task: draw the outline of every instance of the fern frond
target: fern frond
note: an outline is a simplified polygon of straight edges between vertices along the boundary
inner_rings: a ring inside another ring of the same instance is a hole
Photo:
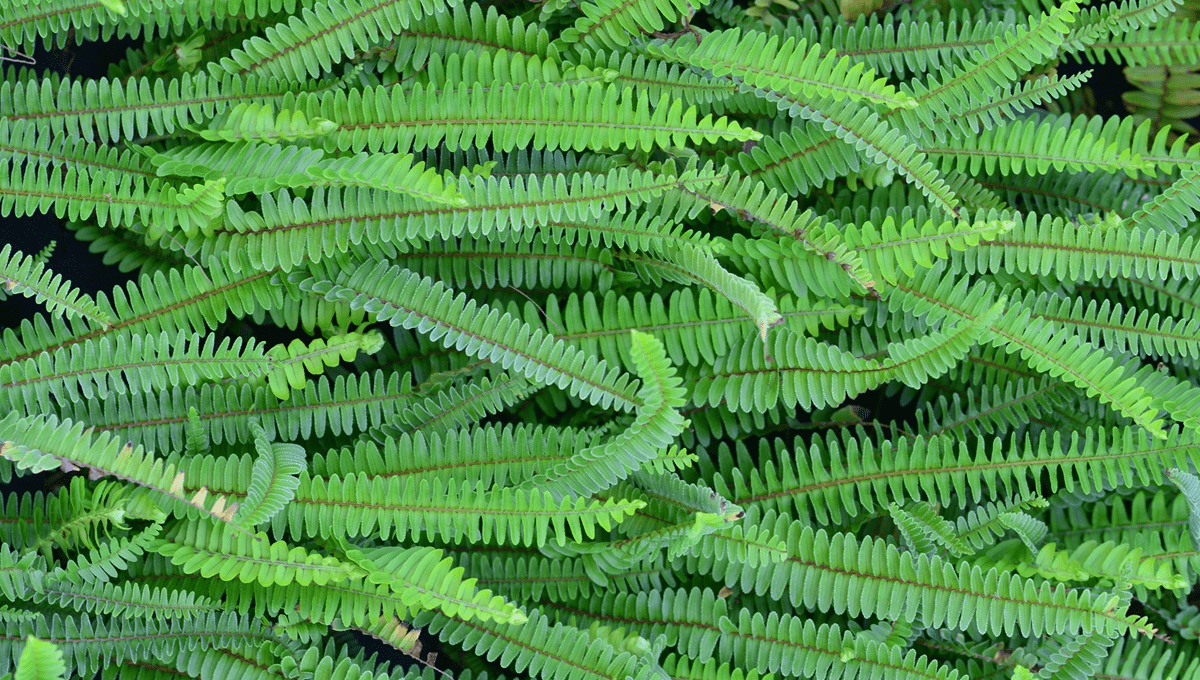
[[[557,623],[552,625],[548,617],[535,609],[528,612],[528,623],[518,627],[503,627],[486,622],[467,621],[432,613],[423,613],[414,620],[414,625],[422,627],[437,635],[448,644],[459,645],[499,660],[505,666],[544,680],[648,680],[657,675],[655,665],[643,661],[628,651],[618,651],[606,642],[574,627]]]
[[[677,65],[629,53],[594,51],[576,44],[576,53],[571,66],[564,71],[564,77],[587,78],[616,72],[612,81],[619,86],[627,84],[656,99],[668,94],[672,99],[680,99],[688,105],[712,104],[726,100],[738,92],[729,82],[689,70]]]
[[[147,488],[176,500],[184,507],[193,507],[224,522],[230,522],[237,504],[227,506],[224,497],[215,496],[211,503],[207,500],[208,492],[203,486],[192,496],[185,495],[184,476],[171,465],[167,465],[139,446],[135,448],[132,444],[121,445],[111,434],[85,432],[82,424],[50,417],[21,418],[19,413],[13,412],[0,422],[0,455],[13,461],[19,469],[45,470],[61,467],[65,472],[88,466],[92,479],[110,475]]]
[[[1108,655],[1112,641],[1111,637],[1098,633],[1077,637],[1067,643],[1056,653],[1049,660],[1038,673],[1038,679],[1055,680],[1086,680],[1093,677]]]
[[[89,612],[108,615],[112,614],[124,618],[165,620],[170,619],[187,619],[210,612],[216,612],[222,609],[219,603],[191,592],[149,587],[127,582],[119,584],[107,583],[96,584],[86,583],[74,583],[68,580],[57,580],[46,584],[33,597],[33,602],[42,603],[76,612]]]
[[[750,570],[734,563],[714,563],[711,576],[732,586],[769,595],[773,599],[786,599],[810,609],[844,611],[893,620],[911,621],[936,628],[952,621],[954,626],[995,634],[1009,634],[1018,630],[1025,635],[1098,632],[1104,634],[1132,631],[1148,634],[1155,630],[1144,619],[1125,615],[1127,596],[1039,584],[1007,571],[985,571],[964,561],[955,566],[939,557],[906,553],[880,539],[859,539],[844,533],[831,535],[769,512],[760,522],[775,526],[776,535],[786,536],[789,556],[785,561]],[[911,594],[903,599],[892,596],[901,587]],[[820,582],[830,583],[834,588],[816,588]]]
[[[733,658],[739,665],[795,677],[804,677],[817,674],[831,678],[854,677],[882,677],[913,680],[924,677],[939,680],[955,680],[960,675],[949,667],[896,646],[875,641],[863,635],[855,636],[836,625],[826,624],[818,625],[810,618],[775,613],[765,616],[742,609],[736,621],[726,619],[721,627],[727,632],[722,641],[721,655]]]
[[[1079,282],[1117,276],[1145,278],[1158,281],[1192,277],[1200,264],[1200,248],[1192,239],[1170,231],[1128,226],[1075,224],[1063,219],[1029,214],[1001,238],[985,241],[964,255],[963,261],[970,273],[986,271],[1024,271],[1032,274],[1055,276],[1065,281]]]
[[[529,383],[522,378],[501,374],[493,381],[486,377],[466,385],[461,389],[452,388],[421,400],[413,402],[398,414],[393,421],[378,429],[377,434],[386,437],[385,441],[390,441],[399,436],[421,432],[427,435],[466,427],[522,399],[531,391]]]
[[[157,180],[146,186],[133,182],[131,176],[109,172],[93,176],[69,167],[64,174],[50,171],[49,166],[41,164],[20,169],[9,161],[0,165],[0,215],[18,217],[53,211],[57,217],[83,221],[94,215],[100,226],[128,226],[136,220],[155,225],[154,229],[162,231],[181,230],[185,233],[192,233],[216,219],[222,212],[223,180],[177,188]]]
[[[445,11],[427,14],[413,21],[406,27],[392,28],[395,34],[393,43],[395,52],[394,63],[416,69],[427,63],[432,55],[462,54],[468,51],[514,52],[530,57],[554,58],[556,50],[550,47],[550,38],[546,29],[538,23],[525,21],[522,17],[500,14],[494,6],[484,6],[474,2],[451,2]]]
[[[926,502],[917,502],[902,508],[894,503],[889,506],[888,511],[904,539],[905,545],[914,553],[936,554],[944,550],[956,558],[973,552],[964,540],[959,536],[955,526],[939,515],[936,508]]]
[[[1110,172],[1120,170],[1133,177],[1151,167],[1127,149],[1118,149],[1094,138],[1084,130],[1087,118],[1075,118],[1065,115],[1057,118],[1015,120],[1005,125],[984,130],[977,136],[969,136],[937,146],[923,145],[921,150],[934,158],[941,157],[941,171],[947,173],[952,170],[973,175],[985,173],[1045,175],[1052,169],[1059,173],[1104,170]]]
[[[306,7],[286,21],[266,29],[265,35],[251,38],[220,62],[220,67],[229,73],[240,74],[253,73],[287,79],[317,78],[344,58],[391,38],[397,28],[406,28],[412,21],[446,10],[442,0],[381,0],[373,3],[360,0],[328,0],[322,4]]]
[[[723,298],[704,288],[697,293],[686,287],[662,297],[658,292],[649,297],[638,291],[633,296],[621,295],[613,291],[598,296],[589,292],[581,296],[573,293],[561,303],[552,297],[545,306],[546,319],[530,316],[525,322],[556,332],[555,336],[592,354],[619,358],[624,366],[632,367],[627,340],[629,331],[634,330],[653,335],[663,343],[674,365],[711,365],[751,329],[746,325],[746,315]],[[768,291],[767,297],[775,300],[784,325],[797,334],[817,335],[822,329],[831,330],[862,315],[862,308],[786,296],[776,298]]]
[[[695,4],[682,0],[586,0],[580,7],[584,16],[578,18],[573,26],[562,31],[558,39],[567,44],[577,43],[598,48],[626,47],[631,43],[630,34],[636,36],[663,30],[665,26],[663,19],[673,22],[678,18],[688,21],[695,12],[711,0],[698,0]]]
[[[66,668],[63,658],[63,652],[55,645],[30,635],[26,639],[24,647],[21,652],[13,678],[17,680],[63,680]]]
[[[20,336],[7,330],[0,345],[0,362],[7,364],[27,360],[44,351],[52,352],[112,334],[150,334],[200,331],[218,327],[231,316],[243,316],[264,308],[283,307],[284,291],[272,283],[273,270],[234,273],[225,258],[214,258],[205,267],[191,266],[141,276],[137,282],[128,284],[126,288],[114,288],[111,301],[102,294],[97,297],[97,304],[103,313],[114,321],[108,329],[98,329],[82,324],[68,325],[56,320],[49,324],[40,317],[33,323],[23,322]]]
[[[1110,405],[1156,435],[1164,437],[1162,421],[1151,405],[1158,390],[1142,387],[1147,382],[1128,375],[1124,367],[1118,367],[1112,356],[1089,345],[1072,332],[1044,319],[1035,319],[1027,308],[1015,304],[990,325],[986,334],[988,342],[1012,354],[1019,353],[1035,370],[1055,378],[1062,377],[1086,391],[1088,395]],[[965,278],[955,283],[953,276],[938,280],[936,275],[926,274],[924,278],[913,284],[898,285],[906,306],[911,305],[922,314],[932,314],[931,322],[950,314],[955,318],[970,320],[978,318],[974,313],[963,314],[961,305],[978,304],[967,300],[989,299],[988,285],[968,288]]]
[[[651,43],[646,50],[653,56],[664,58],[709,70],[717,77],[735,75],[750,88],[775,91],[782,95],[808,100],[819,98],[868,102],[894,108],[915,105],[908,97],[898,93],[884,78],[877,78],[872,70],[843,56],[839,59],[837,54],[818,44],[809,45],[806,40],[784,39],[761,32],[749,32],[745,35],[737,28],[708,34],[701,42],[683,41]]]
[[[438,479],[448,482],[479,484],[497,488],[516,485],[595,442],[599,433],[586,430],[518,425],[421,432],[384,438],[381,445],[369,440],[359,440],[353,448],[315,455],[311,465],[312,474],[326,477],[352,474],[406,477],[413,480]],[[202,480],[226,476],[220,462],[215,460],[212,469],[201,471],[201,462],[184,468],[191,478]]]
[[[589,84],[504,85],[486,89],[478,85],[443,89],[417,84],[409,94],[383,88],[365,89],[350,98],[343,91],[297,99],[297,111],[334,121],[339,127],[324,137],[327,149],[380,152],[417,150],[442,145],[450,151],[488,145],[498,151],[511,151],[517,148],[583,150],[651,149],[655,144],[680,146],[721,139],[741,141],[758,139],[762,134],[720,117],[700,116],[694,107],[684,108],[681,102],[664,97],[652,104],[648,99],[623,97],[615,85]]]
[[[491,490],[481,485],[447,483],[436,479],[406,480],[349,473],[345,477],[315,478],[303,473],[295,498],[275,520],[277,526],[298,537],[341,535],[353,537],[378,532],[382,537],[437,536],[447,540],[493,541],[523,545],[545,545],[552,539],[561,545],[569,537],[576,541],[594,537],[598,528],[606,530],[642,506],[642,502],[596,502],[580,498],[557,501],[549,493],[505,488]]]
[[[77,617],[67,617],[57,614],[30,622],[21,622],[6,631],[6,636],[0,639],[0,673],[9,670],[22,642],[26,636],[32,635],[57,645],[63,650],[68,672],[71,676],[92,677],[108,659],[169,659],[186,650],[224,648],[243,644],[256,645],[277,650],[282,647],[278,638],[250,618],[231,612],[220,613],[212,613],[185,620],[161,621],[117,618],[109,619],[81,614]]]
[[[64,135],[89,142],[130,140],[153,134],[171,134],[185,125],[198,123],[241,102],[262,102],[279,100],[294,90],[288,82],[274,79],[248,78],[228,75],[216,76],[205,73],[186,74],[167,83],[145,77],[128,79],[66,80],[57,85],[48,80],[0,83],[0,107],[10,121],[35,120],[57,136]]]
[[[544,490],[556,496],[588,495],[609,487],[654,458],[671,444],[684,428],[687,422],[677,411],[685,402],[681,381],[674,373],[661,343],[648,334],[632,331],[630,352],[637,374],[643,383],[637,396],[639,403],[634,422],[629,428],[604,443],[582,450],[567,460],[528,480],[520,487],[529,490]]]
[[[1085,302],[1083,298],[1065,298],[1044,293],[1040,295],[1028,294],[1023,302],[1035,315],[1076,329],[1079,334],[1095,344],[1111,348],[1117,352],[1129,352],[1163,358],[1170,357],[1200,358],[1200,344],[1194,344],[1200,330],[1197,319],[1172,319],[1146,309],[1124,308],[1120,303],[1112,304],[1107,300],[1101,302],[1095,299]]]
[[[251,423],[250,429],[254,437],[256,456],[251,470],[245,498],[239,506],[235,521],[244,526],[253,527],[267,521],[280,512],[293,497],[300,482],[299,475],[307,466],[306,456],[303,448],[295,444],[273,443],[258,423]]]
[[[629,206],[647,202],[680,185],[687,187],[714,182],[720,175],[708,172],[685,172],[680,177],[619,168],[603,175],[518,179],[496,178],[458,187],[468,203],[464,206],[429,206],[427,202],[391,192],[360,188],[318,188],[307,202],[285,191],[264,195],[260,212],[245,212],[230,204],[227,224],[215,226],[198,245],[202,258],[228,251],[246,251],[245,258],[252,266],[271,269],[278,265],[287,271],[349,251],[355,245],[450,239],[459,236],[490,236],[501,233],[515,235],[541,225],[581,223],[580,228],[606,211],[618,214],[628,212]],[[620,225],[628,229],[635,225],[625,222]],[[234,266],[246,266],[235,258]]]
[[[861,359],[835,346],[779,330],[765,346],[753,340],[743,341],[715,364],[711,372],[698,375],[691,399],[698,405],[720,405],[733,411],[760,411],[780,402],[790,407],[799,405],[807,409],[840,404],[847,399],[886,381],[896,379],[915,386],[944,373],[961,359],[984,335],[988,327],[1001,313],[1001,303],[980,310],[979,316],[958,326],[933,333],[907,344],[893,343],[887,348],[888,358],[882,361]]]
[[[947,437],[887,440],[879,445],[851,437],[842,443],[835,434],[809,447],[799,444],[800,457],[783,453],[781,444],[771,467],[762,472],[749,469],[731,470],[713,479],[714,490],[740,506],[793,512],[800,517],[814,516],[820,524],[830,524],[884,507],[889,500],[926,499],[957,508],[954,494],[977,502],[989,497],[1031,493],[1040,488],[1033,477],[1045,469],[1054,473],[1051,489],[1058,490],[1060,472],[1067,489],[1089,492],[1106,484],[1117,487],[1163,482],[1163,468],[1190,465],[1193,435],[1178,429],[1169,431],[1167,440],[1152,440],[1140,427],[1109,430],[1073,431],[1068,439],[1057,433],[1019,439],[1008,446],[998,439],[977,442],[974,447]]]
[[[105,402],[81,402],[62,407],[64,415],[88,422],[94,430],[118,432],[127,439],[147,442],[162,450],[182,450],[188,435],[189,410],[195,408],[211,443],[251,441],[249,425],[257,417],[269,436],[289,441],[326,433],[345,434],[380,426],[412,398],[409,376],[379,371],[355,376],[340,375],[332,380],[324,377],[308,382],[303,390],[294,392],[285,403],[263,387],[244,389],[237,385],[208,384],[186,388],[171,388],[156,396],[137,393],[119,395]]]
[[[1029,18],[1026,24],[1018,26],[1016,31],[1002,33],[976,57],[930,78],[927,82],[912,81],[902,84],[900,91],[919,104],[914,108],[898,110],[903,127],[915,133],[925,127],[937,136],[945,135],[951,126],[938,126],[933,123],[937,118],[950,124],[970,92],[987,92],[994,87],[1008,87],[1018,74],[1026,73],[1034,66],[1056,54],[1063,38],[1080,9],[1076,0],[1067,0],[1047,14]],[[976,118],[962,122],[963,135],[978,132]]]
[[[1152,202],[1140,208],[1130,221],[1130,226],[1134,228],[1133,234],[1137,234],[1136,228],[1141,227],[1147,231],[1158,229],[1162,233],[1170,233],[1179,226],[1191,222],[1200,208],[1200,168],[1185,168],[1178,179]],[[1189,240],[1185,245],[1191,245]]]
[[[70,318],[80,317],[103,327],[111,326],[111,320],[106,313],[99,308],[93,300],[46,267],[44,262],[32,256],[25,256],[19,251],[13,252],[10,244],[6,244],[0,251],[0,284],[7,293],[15,293],[34,298],[37,303],[45,305],[50,313],[60,317],[65,314]]]
[[[443,285],[395,267],[389,267],[385,261],[372,269],[362,268],[341,283],[305,280],[301,287],[331,300],[344,300],[353,307],[367,309],[376,319],[393,325],[420,329],[436,340],[525,375],[532,380],[566,389],[572,394],[606,407],[613,405],[626,411],[641,404],[640,399],[631,393],[629,378],[592,357],[574,349],[538,330],[532,330],[511,316],[467,300]]]

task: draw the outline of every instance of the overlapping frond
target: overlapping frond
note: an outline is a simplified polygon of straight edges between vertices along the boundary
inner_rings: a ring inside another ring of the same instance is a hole
[[[398,28],[406,28],[411,22],[424,16],[444,11],[446,5],[440,0],[384,0],[377,2],[364,2],[360,0],[334,0],[301,9],[286,21],[266,29],[262,37],[256,36],[244,42],[242,46],[219,63],[227,72],[241,74],[252,73],[285,78],[299,79],[305,76],[318,77],[344,58],[390,38]]]

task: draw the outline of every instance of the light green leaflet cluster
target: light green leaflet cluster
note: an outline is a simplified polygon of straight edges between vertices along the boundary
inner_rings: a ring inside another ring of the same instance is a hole
[[[739,4],[731,0],[500,0],[0,0],[0,45],[11,55],[124,37],[138,45],[98,81],[5,66],[0,92],[0,233],[23,228],[17,218],[49,212],[135,282],[89,296],[54,272],[53,247],[31,254],[0,244],[2,297],[31,296],[45,312],[0,333],[0,480],[42,472],[46,490],[0,498],[0,677],[136,679],[533,678],[540,680],[719,680],[1200,679],[1200,616],[1186,598],[1200,578],[1200,243],[1200,149],[1184,134],[1196,95],[1200,26],[1183,0],[1131,0],[1099,6],[1025,0]],[[1066,62],[1121,61],[1137,84],[1129,117],[1087,114],[1087,73],[1059,68]],[[411,658],[403,664],[368,651],[383,643]],[[876,402],[906,411],[870,414]]]

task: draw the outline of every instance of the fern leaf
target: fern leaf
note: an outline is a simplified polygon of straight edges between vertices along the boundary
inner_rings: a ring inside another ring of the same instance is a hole
[[[218,577],[222,580],[285,586],[293,582],[301,585],[338,583],[350,579],[361,579],[365,574],[361,568],[334,558],[311,553],[300,547],[293,547],[282,541],[270,542],[263,533],[254,536],[222,530],[220,525],[188,521],[152,544],[150,549],[169,558],[186,573],[199,573],[202,578]]]
[[[890,379],[899,379],[914,387],[948,370],[983,337],[991,323],[1000,316],[1001,302],[982,308],[979,316],[958,326],[934,333],[909,344],[894,343],[888,347],[888,358],[882,362],[858,358],[836,347],[781,331],[765,347],[755,341],[744,341],[714,366],[711,372],[699,375],[692,398],[697,405],[721,405],[733,411],[761,411],[779,402],[788,406],[799,405],[808,408],[840,404],[845,400]]]
[[[52,207],[57,216],[77,220],[95,217],[100,226],[130,226],[136,219],[152,226],[151,233],[178,230],[192,234],[221,215],[224,205],[218,198],[223,196],[223,180],[179,188],[157,180],[144,187],[131,181],[131,176],[109,172],[93,176],[69,167],[65,173],[49,172],[49,165],[39,164],[21,169],[9,162],[0,170],[0,216],[23,216],[46,212]]]
[[[397,415],[396,419],[374,432],[388,441],[400,436],[423,432],[427,434],[438,433],[467,426],[524,398],[530,391],[530,386],[524,379],[501,374],[494,382],[486,378],[468,384],[461,390],[451,389],[412,403]]]
[[[96,435],[84,431],[82,424],[50,417],[21,418],[18,413],[13,412],[0,422],[0,455],[13,461],[19,469],[45,470],[60,467],[68,472],[87,466],[93,478],[110,475],[153,490],[178,501],[184,507],[193,507],[224,522],[229,522],[236,509],[236,503],[227,507],[224,497],[215,496],[211,503],[207,500],[208,490],[202,486],[193,496],[184,495],[184,475],[140,447],[121,445],[108,433]]]
[[[512,667],[519,672],[528,671],[532,678],[572,680],[647,680],[656,676],[654,664],[645,662],[630,652],[616,650],[610,644],[572,626],[551,623],[548,617],[535,609],[528,613],[528,623],[518,627],[501,627],[493,623],[469,621],[430,613],[419,615],[413,623],[437,635],[448,644],[461,645],[486,656],[499,659],[503,665]]]
[[[700,117],[696,109],[665,97],[653,103],[646,99],[623,97],[615,85],[583,84],[508,85],[485,89],[479,85],[437,90],[417,84],[410,94],[382,88],[364,90],[350,99],[340,90],[319,98],[298,99],[296,110],[337,122],[338,128],[325,137],[327,149],[407,152],[442,145],[451,151],[490,144],[497,151],[512,151],[517,148],[583,150],[651,149],[655,144],[682,146],[721,139],[742,141],[759,139],[761,134],[723,118]]]
[[[241,103],[277,101],[294,90],[288,82],[275,79],[245,78],[231,75],[215,76],[206,73],[186,74],[168,84],[148,77],[66,81],[58,88],[48,80],[34,80],[20,83],[0,82],[0,107],[11,121],[36,120],[55,134],[92,142],[97,140],[113,142],[138,138],[153,134],[171,134],[185,125],[198,123]]]
[[[62,680],[66,671],[66,666],[63,659],[63,652],[55,645],[30,635],[26,639],[19,658],[13,680]]]
[[[893,503],[889,507],[889,512],[905,540],[905,544],[915,553],[935,554],[943,549],[957,558],[973,552],[958,535],[954,525],[938,515],[936,509],[928,503],[916,503],[903,508]]]
[[[176,618],[185,619],[210,612],[219,612],[222,608],[217,602],[190,592],[145,586],[134,583],[77,584],[67,580],[57,580],[46,584],[33,598],[35,602],[43,603],[77,612],[94,612],[98,614],[114,614],[123,618],[134,618],[164,620]]]
[[[746,571],[736,564],[713,564],[713,576],[731,585],[767,594],[774,599],[788,599],[794,604],[825,611],[834,609],[894,620],[913,621],[936,628],[953,618],[957,626],[997,634],[1020,630],[1024,634],[1098,632],[1102,634],[1133,631],[1149,634],[1154,630],[1143,618],[1126,616],[1122,595],[1037,584],[1014,574],[993,570],[987,572],[966,562],[955,566],[939,557],[904,553],[880,539],[858,539],[845,533],[833,535],[768,515],[762,519],[788,538],[788,560]],[[913,594],[908,599],[893,598],[894,591],[901,586]],[[1006,613],[991,616],[996,607],[1007,609]],[[820,582],[830,583],[834,588],[817,588]]]
[[[836,101],[843,99],[883,105],[891,108],[916,106],[910,98],[897,92],[884,78],[877,78],[872,70],[844,56],[839,59],[837,54],[817,44],[809,45],[806,40],[782,39],[759,31],[743,33],[738,28],[708,34],[702,41],[659,42],[647,47],[651,56],[668,59],[708,70],[719,77],[735,74],[750,88],[775,91],[779,94],[809,100],[826,97]]]
[[[550,35],[544,26],[534,22],[528,22],[521,16],[511,16],[499,13],[495,6],[484,6],[477,3],[450,2],[446,11],[428,14],[395,31],[395,63],[415,69],[427,64],[432,55],[462,54],[468,51],[514,52],[529,57],[553,58],[557,51],[550,47]]]
[[[545,490],[557,496],[585,496],[609,487],[654,458],[682,432],[686,422],[677,410],[685,403],[681,380],[675,376],[661,343],[648,334],[631,331],[631,353],[637,373],[643,382],[638,397],[640,403],[634,423],[625,431],[608,441],[581,451],[566,461],[524,483],[521,488],[529,490]]]
[[[259,424],[252,423],[251,428],[257,453],[252,469],[245,499],[240,504],[234,519],[244,526],[253,527],[267,521],[280,512],[293,497],[300,482],[298,475],[306,468],[306,457],[303,448],[294,444],[272,443]]]
[[[728,656],[740,665],[794,677],[804,677],[817,674],[831,678],[854,677],[884,677],[901,679],[934,678],[938,680],[953,680],[959,677],[957,672],[927,657],[904,651],[901,647],[878,642],[864,635],[853,636],[836,625],[827,624],[817,625],[811,618],[772,613],[767,617],[744,609],[739,612],[736,622],[725,618],[722,628],[727,631],[722,640],[721,656]]]
[[[604,212],[626,213],[630,205],[645,203],[680,185],[687,187],[715,181],[721,176],[714,172],[684,172],[680,176],[619,169],[600,175],[567,178],[559,176],[542,180],[497,178],[458,186],[468,205],[430,207],[427,202],[390,192],[361,188],[318,188],[308,201],[297,200],[286,191],[264,196],[260,212],[244,212],[230,203],[227,225],[218,225],[208,232],[217,236],[197,242],[201,256],[207,258],[228,251],[246,251],[249,263],[257,267],[290,271],[306,263],[349,252],[352,246],[364,241],[368,245],[439,239],[446,240],[459,236],[518,235],[544,225],[578,226],[584,229]],[[637,227],[618,218],[613,226],[628,229]],[[244,260],[233,259],[233,265],[242,269]],[[606,231],[603,220],[596,231]]]
[[[40,304],[44,304],[55,317],[66,314],[69,318],[80,317],[103,327],[111,326],[111,319],[87,295],[72,287],[69,281],[63,281],[61,275],[56,274],[45,267],[45,263],[31,256],[25,256],[19,251],[13,252],[10,244],[6,244],[0,251],[0,283],[7,292],[21,294],[27,297],[32,297]]]
[[[425,547],[403,548],[382,547],[361,551],[362,557],[376,567],[367,577],[370,582],[387,584],[408,603],[417,602],[421,609],[436,610],[447,616],[457,616],[467,619],[502,622],[517,625],[525,623],[525,615],[518,607],[485,589],[476,591],[474,579],[463,578],[463,568],[453,566],[453,559],[444,556],[442,550]]]
[[[1200,547],[1200,478],[1188,472],[1175,468],[1167,469],[1167,478],[1173,483],[1180,488],[1189,508],[1189,520],[1188,524],[1193,544]]]
[[[403,28],[423,16],[444,11],[446,5],[440,0],[382,0],[374,3],[361,0],[330,0],[315,6],[305,8],[282,23],[267,29],[263,37],[256,36],[245,41],[242,46],[220,62],[220,67],[230,73],[243,74],[252,72],[287,79],[317,78],[341,60],[378,42],[387,42],[398,28]]]
[[[301,287],[331,300],[344,300],[353,307],[366,309],[378,320],[397,326],[419,329],[437,340],[498,364],[504,369],[516,371],[535,381],[557,385],[573,394],[603,406],[615,405],[625,410],[640,405],[642,401],[630,393],[628,377],[540,331],[530,329],[511,316],[467,300],[441,284],[417,276],[406,270],[388,266],[386,261],[369,270],[363,268],[340,283],[305,280]]]

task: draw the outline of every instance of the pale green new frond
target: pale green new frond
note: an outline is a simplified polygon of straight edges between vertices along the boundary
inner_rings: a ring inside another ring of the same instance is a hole
[[[772,298],[762,292],[756,284],[725,269],[710,252],[684,244],[664,247],[655,257],[650,255],[628,255],[621,258],[637,267],[651,270],[665,279],[702,285],[728,301],[730,305],[740,310],[752,321],[758,332],[759,337],[765,341],[771,328],[783,322],[783,318]]]
[[[66,669],[62,651],[55,645],[30,635],[26,639],[18,661],[13,680],[63,680]]]
[[[220,113],[209,121],[207,127],[197,131],[201,138],[210,141],[275,143],[312,139],[328,135],[338,128],[335,122],[316,116],[306,116],[303,111],[291,109],[276,109],[272,103],[239,103],[227,111]]]

